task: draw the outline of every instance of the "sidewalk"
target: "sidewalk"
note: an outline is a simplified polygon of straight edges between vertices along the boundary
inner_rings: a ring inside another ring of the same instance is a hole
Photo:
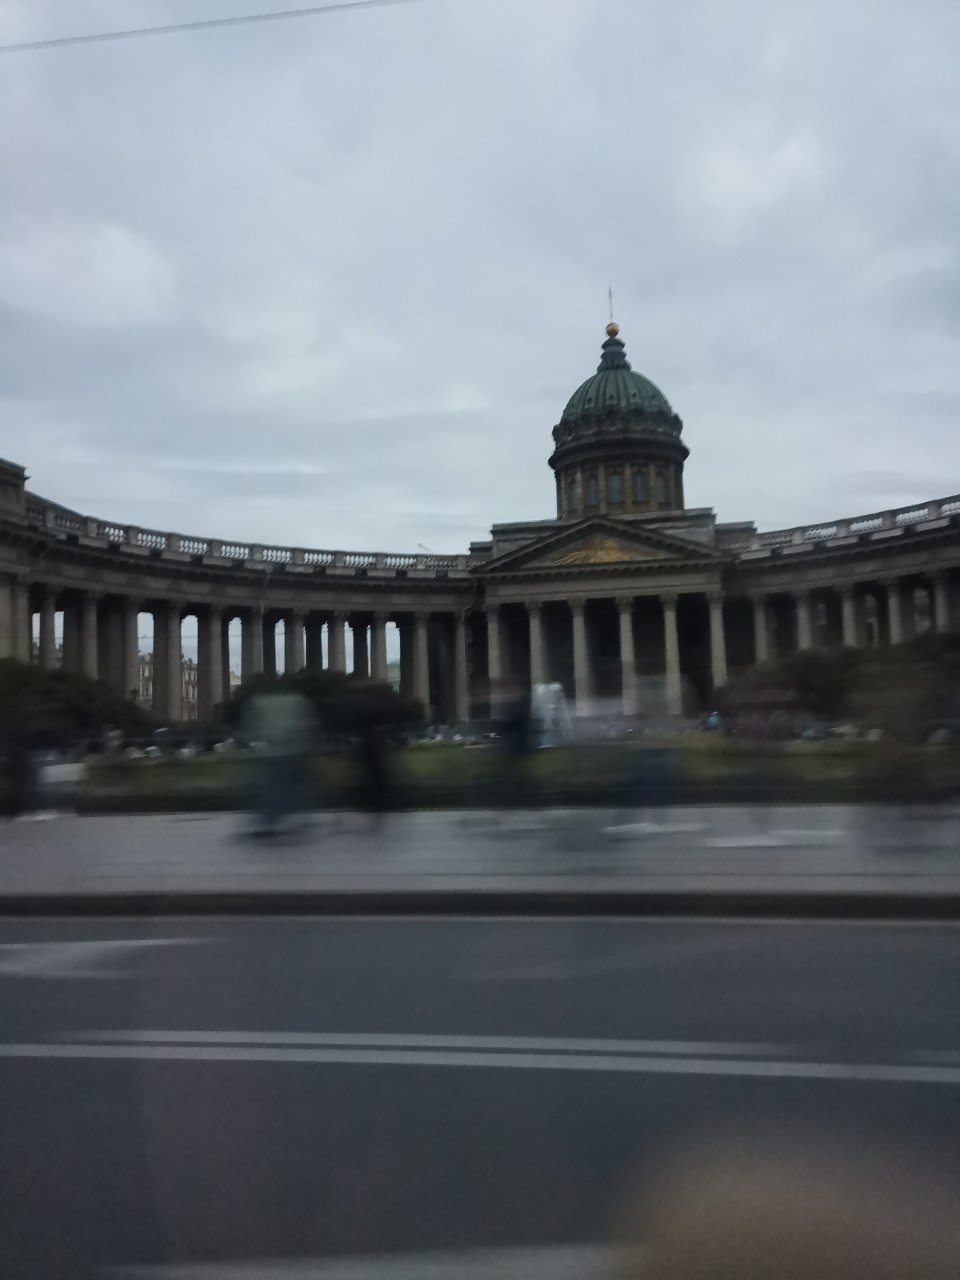
[[[580,809],[512,812],[419,812],[390,815],[378,833],[361,814],[313,814],[301,834],[262,842],[245,837],[243,814],[60,818],[0,825],[0,912],[220,911],[543,912],[885,914],[960,918],[960,806],[806,806],[691,807],[625,812]]]

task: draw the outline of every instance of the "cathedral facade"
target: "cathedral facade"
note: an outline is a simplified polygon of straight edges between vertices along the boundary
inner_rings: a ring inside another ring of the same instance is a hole
[[[612,712],[657,719],[698,713],[734,670],[810,648],[896,644],[923,630],[945,631],[960,625],[960,496],[945,497],[899,509],[849,516],[826,523],[759,533],[752,523],[720,523],[711,509],[685,507],[683,423],[657,385],[631,368],[617,325],[608,325],[597,371],[575,390],[553,430],[556,517],[496,526],[466,553],[444,556],[267,546],[142,528],[79,513],[30,491],[24,466],[0,460],[0,656],[56,664],[102,679],[129,697],[139,688],[141,614],[153,615],[152,706],[170,724],[184,719],[181,628],[187,618],[196,619],[198,714],[210,718],[230,691],[229,626],[240,619],[243,679],[264,671],[325,667],[386,679],[388,623],[399,629],[401,689],[420,698],[434,722],[458,723],[484,717],[499,685],[561,683],[579,717]]]

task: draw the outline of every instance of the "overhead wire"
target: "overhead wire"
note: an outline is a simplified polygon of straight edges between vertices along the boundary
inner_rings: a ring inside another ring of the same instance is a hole
[[[329,13],[383,7],[390,7],[418,2],[415,0],[336,0],[333,3],[183,22],[152,26],[47,38],[0,45],[0,53],[11,53],[46,50],[76,45],[145,38],[188,32],[314,17]]]

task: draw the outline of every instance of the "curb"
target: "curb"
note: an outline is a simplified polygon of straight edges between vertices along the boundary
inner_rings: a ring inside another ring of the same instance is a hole
[[[807,919],[890,921],[960,921],[960,893],[811,892],[673,891],[451,890],[238,891],[188,892],[106,892],[67,894],[0,894],[0,916],[84,917],[99,916],[300,916],[331,917],[354,916],[423,916],[475,915],[561,917],[623,916],[672,918]]]

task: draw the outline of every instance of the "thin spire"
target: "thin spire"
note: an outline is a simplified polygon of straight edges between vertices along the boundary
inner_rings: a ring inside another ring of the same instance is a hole
[[[609,323],[613,323],[614,319],[613,302],[613,295],[612,284],[608,288],[609,317],[608,315]]]

